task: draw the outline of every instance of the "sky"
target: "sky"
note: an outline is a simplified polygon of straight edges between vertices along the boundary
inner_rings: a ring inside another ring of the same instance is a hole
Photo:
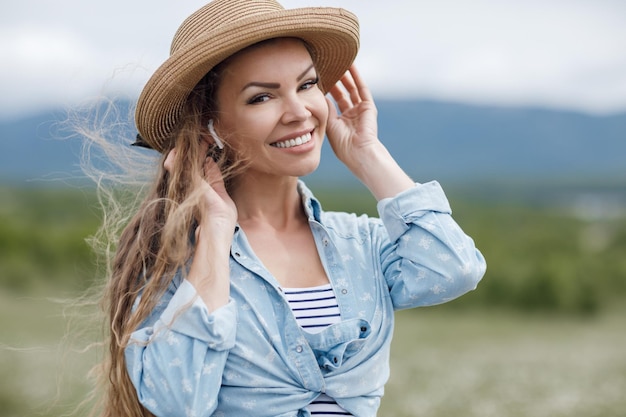
[[[558,108],[597,114],[610,114],[626,110],[626,0],[392,0],[380,1],[346,0],[282,0],[284,7],[329,6],[347,8],[359,17],[361,28],[361,48],[356,63],[377,98],[411,98],[492,105]],[[172,36],[183,19],[206,2],[201,0],[110,0],[106,1],[64,0],[2,1],[0,8],[0,119],[12,118],[58,106],[69,107],[103,96],[134,99],[153,71],[167,58]]]

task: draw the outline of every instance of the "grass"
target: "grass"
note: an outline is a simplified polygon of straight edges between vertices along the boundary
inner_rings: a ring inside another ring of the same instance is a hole
[[[623,310],[605,312],[592,318],[552,315],[528,314],[499,311],[452,309],[447,306],[398,312],[392,356],[392,373],[379,415],[386,417],[446,416],[553,417],[602,417],[623,416],[626,409],[626,336]],[[0,416],[61,416],[71,411],[85,397],[90,387],[85,375],[96,360],[92,352],[80,353],[77,346],[64,340],[67,318],[63,315],[65,305],[47,299],[10,296],[0,291]]]
[[[68,314],[67,304],[61,300],[46,298],[40,296],[28,297],[16,296],[0,289],[0,417],[47,416],[63,416],[77,410],[77,405],[84,399],[91,388],[86,375],[95,362],[95,349],[84,351],[89,342],[85,341],[78,341],[84,333],[84,329],[74,335],[67,331],[69,323],[82,316],[74,317]]]
[[[594,318],[584,318],[567,316],[479,311],[465,312],[447,310],[445,306],[434,308],[402,312],[398,314],[395,338],[392,353],[392,377],[387,386],[380,416],[410,417],[417,416],[471,416],[596,417],[623,416],[626,409],[626,336],[623,310],[606,313]]]
[[[625,270],[626,224],[623,217],[615,219],[583,220],[551,208],[479,204],[459,203],[456,217],[486,255],[489,270],[478,290],[451,305],[398,313],[392,360],[392,371],[379,417],[427,416],[431,417],[458,416],[609,417],[626,415],[626,335],[624,299],[626,292]],[[95,231],[98,223],[93,194],[80,190],[19,190],[0,187],[0,384],[0,417],[33,416],[47,417],[68,415],[91,389],[85,375],[96,362],[95,351],[80,352],[100,330],[98,323],[91,328],[67,331],[66,303],[45,298],[61,291],[83,290],[93,282],[93,257],[83,239]],[[321,192],[327,209],[374,213],[373,199],[358,191]],[[501,310],[489,310],[486,306],[498,306]]]

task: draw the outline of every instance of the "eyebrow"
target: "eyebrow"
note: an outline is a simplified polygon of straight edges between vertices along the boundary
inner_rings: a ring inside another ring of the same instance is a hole
[[[280,88],[280,83],[269,83],[253,81],[247,84],[243,87],[241,91],[243,91],[250,87],[259,87],[271,89],[276,89]],[[299,83],[309,72],[313,67],[314,69],[314,64],[311,64],[307,69],[300,74],[296,79]]]

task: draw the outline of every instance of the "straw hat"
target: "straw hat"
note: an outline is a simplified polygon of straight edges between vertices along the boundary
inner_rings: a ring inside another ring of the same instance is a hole
[[[323,89],[330,89],[348,69],[356,57],[359,45],[359,29],[357,17],[343,9],[325,7],[285,9],[274,0],[215,0],[195,12],[184,21],[173,38],[170,56],[155,72],[145,86],[138,100],[135,116],[136,125],[144,144],[162,153],[173,129],[179,120],[181,111],[188,96],[197,83],[216,65],[241,49],[264,40],[280,37],[295,37],[303,40],[310,46]]]

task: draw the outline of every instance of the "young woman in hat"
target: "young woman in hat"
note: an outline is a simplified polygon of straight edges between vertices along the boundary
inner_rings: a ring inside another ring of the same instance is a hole
[[[338,415],[375,416],[389,372],[389,354],[394,310],[446,302],[476,287],[485,270],[484,258],[450,216],[448,201],[437,183],[415,184],[395,162],[377,136],[376,108],[369,91],[352,63],[358,51],[358,24],[355,15],[338,8],[310,8],[286,10],[272,0],[216,0],[191,15],[181,26],[173,39],[171,56],[150,78],[137,103],[138,144],[161,152],[161,166],[150,191],[121,234],[105,297],[110,319],[110,357],[104,415],[115,416],[277,416]],[[377,200],[380,219],[325,211],[299,178],[316,170],[325,134],[337,157],[367,186]],[[324,96],[329,91],[337,106]]]

